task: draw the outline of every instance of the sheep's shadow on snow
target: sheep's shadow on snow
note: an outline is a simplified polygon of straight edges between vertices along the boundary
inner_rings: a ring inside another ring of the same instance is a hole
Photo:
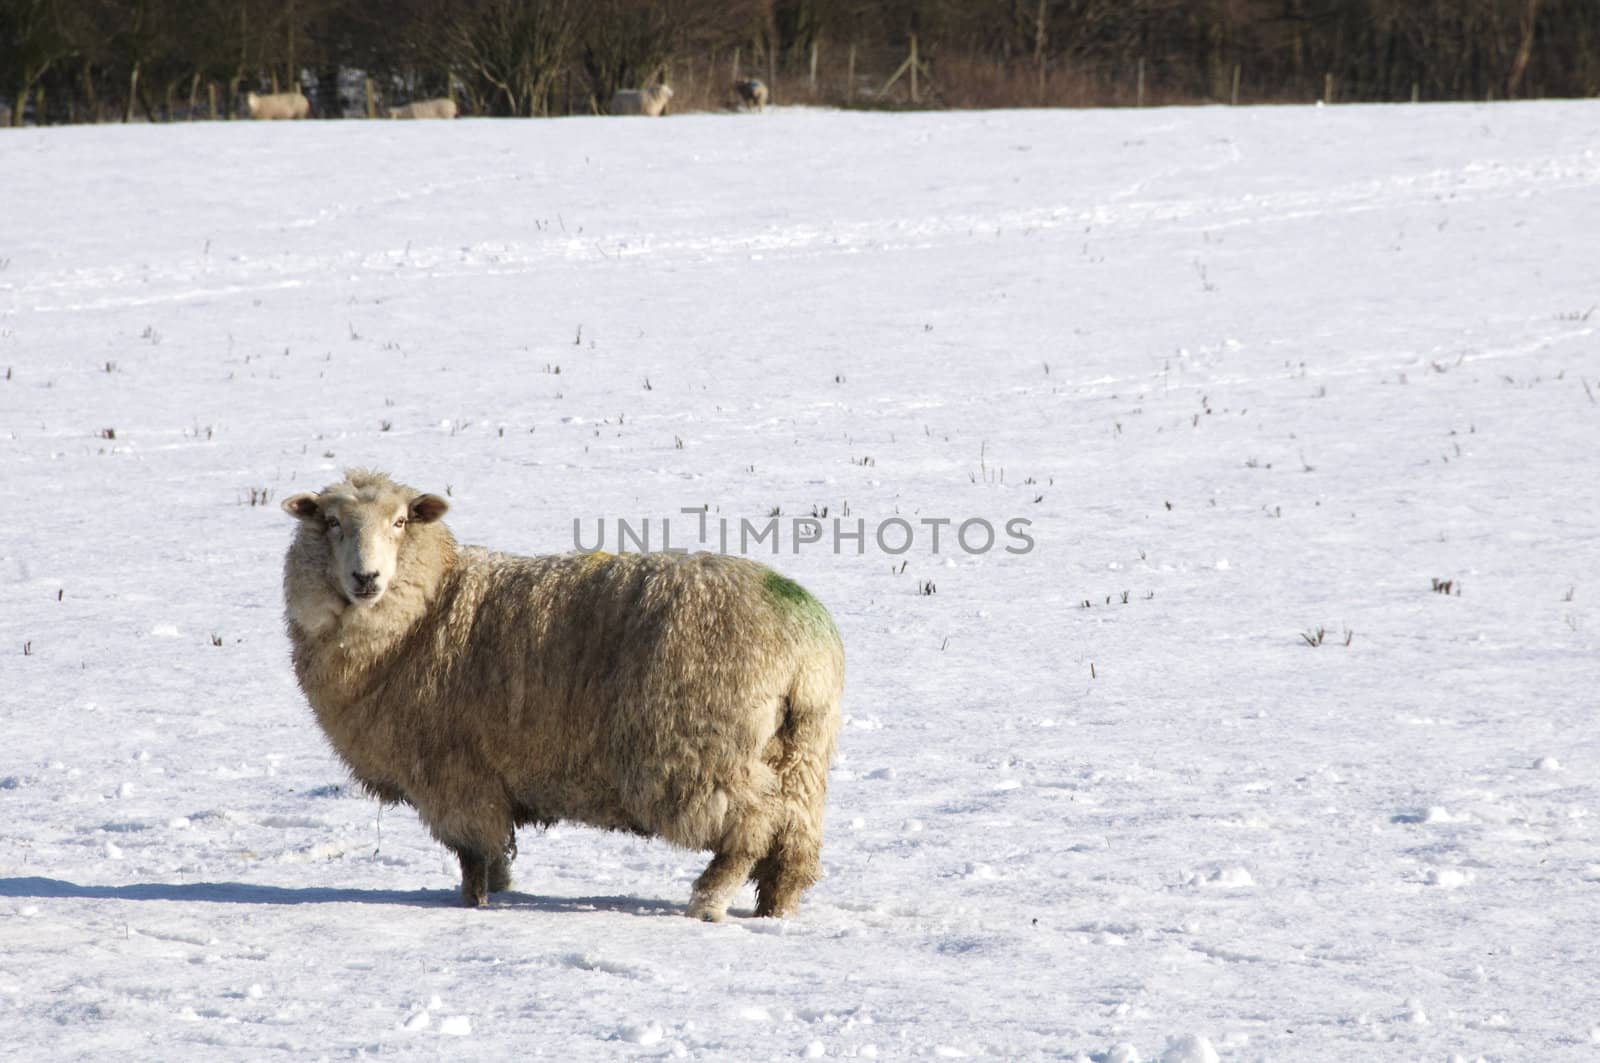
[[[112,886],[81,885],[63,880],[37,876],[0,879],[0,897],[9,898],[150,901],[261,905],[366,904],[408,907],[461,909],[458,889],[405,891],[316,887],[292,888],[235,882],[141,883]],[[612,912],[643,916],[682,916],[686,906],[634,897],[545,897],[511,891],[496,896],[490,909],[511,909],[553,913]]]

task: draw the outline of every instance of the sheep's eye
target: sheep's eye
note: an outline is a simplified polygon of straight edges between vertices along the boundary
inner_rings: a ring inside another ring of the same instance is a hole
[[[328,530],[338,530],[340,527],[340,521],[334,517],[329,517],[324,521]]]
[[[400,517],[394,523],[394,527],[397,529],[402,529],[408,523],[406,517]]]

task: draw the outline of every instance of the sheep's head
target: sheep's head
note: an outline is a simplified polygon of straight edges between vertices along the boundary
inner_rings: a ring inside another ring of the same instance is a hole
[[[449,508],[445,499],[394,483],[385,475],[355,470],[342,482],[317,493],[301,493],[283,500],[283,508],[303,523],[303,534],[326,547],[327,578],[352,605],[368,608],[376,605],[392,585],[410,526],[436,522]]]

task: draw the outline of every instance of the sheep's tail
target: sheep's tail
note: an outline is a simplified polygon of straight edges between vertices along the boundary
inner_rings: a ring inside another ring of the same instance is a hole
[[[842,652],[834,635],[831,647],[819,649],[802,663],[787,699],[784,720],[778,736],[783,747],[776,768],[782,810],[769,851],[753,872],[758,886],[758,910],[763,914],[784,914],[792,909],[800,893],[817,881],[821,873],[820,856],[828,770],[835,751],[839,727],[843,672]]]

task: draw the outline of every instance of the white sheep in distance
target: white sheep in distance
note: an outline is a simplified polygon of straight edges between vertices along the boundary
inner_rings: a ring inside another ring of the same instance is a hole
[[[399,107],[390,107],[389,116],[394,119],[454,119],[458,112],[457,105],[453,99],[445,98],[438,98],[411,102]]]
[[[308,117],[310,109],[309,100],[301,93],[296,91],[259,95],[253,92],[248,92],[246,98],[247,109],[250,118],[260,120],[295,119],[303,119]]]
[[[735,81],[734,90],[742,106],[746,109],[764,110],[769,98],[769,93],[766,85],[760,79],[751,78]]]
[[[786,916],[818,876],[826,779],[839,725],[844,652],[827,610],[799,586],[753,561],[711,554],[581,554],[523,557],[458,545],[441,519],[449,504],[373,471],[349,470],[344,481],[282,502],[300,524],[285,561],[286,618],[297,679],[333,748],[368,791],[384,801],[411,803],[435,837],[460,858],[464,904],[484,906],[489,893],[509,888],[516,827],[567,820],[655,837],[715,855],[694,885],[688,915],[718,921],[746,878],[756,881],[757,916]]]
[[[665,83],[644,89],[618,89],[611,100],[610,112],[614,115],[634,115],[661,116],[674,92]]]

